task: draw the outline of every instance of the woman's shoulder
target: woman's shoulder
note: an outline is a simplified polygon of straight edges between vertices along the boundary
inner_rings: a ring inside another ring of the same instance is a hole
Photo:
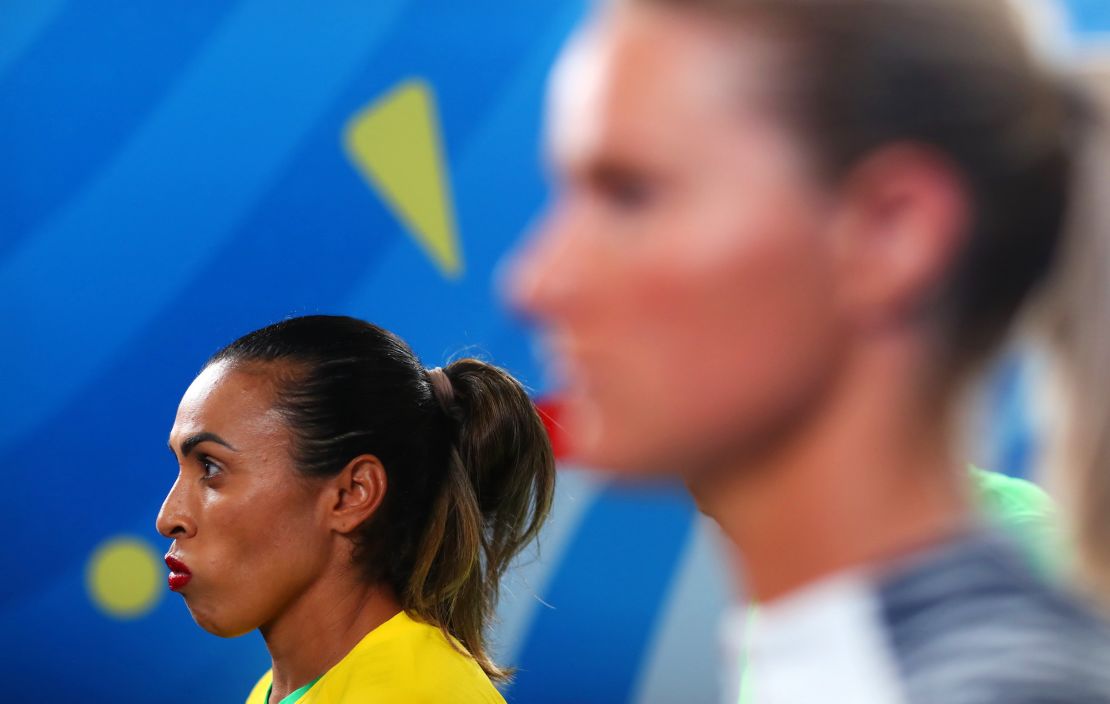
[[[503,704],[504,700],[479,665],[460,647],[456,647],[438,627],[420,622],[401,612],[366,636],[345,658],[328,672],[314,688],[316,696],[305,699],[305,704],[329,704],[362,695],[367,701],[407,703],[457,702],[461,704]]]

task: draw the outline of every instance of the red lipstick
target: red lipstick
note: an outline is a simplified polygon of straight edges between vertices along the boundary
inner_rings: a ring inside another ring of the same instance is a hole
[[[178,591],[184,588],[192,578],[192,574],[184,562],[171,555],[167,554],[165,557],[165,562],[167,566],[171,571],[168,577],[168,585],[171,590]]]

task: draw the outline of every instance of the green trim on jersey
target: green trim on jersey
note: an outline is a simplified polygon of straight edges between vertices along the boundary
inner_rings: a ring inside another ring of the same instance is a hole
[[[317,677],[305,685],[292,692],[281,700],[278,704],[294,704],[300,700],[316,683],[321,677]],[[272,682],[268,689],[265,700],[269,702],[272,691]]]
[[[1038,486],[1032,482],[972,467],[971,476],[978,493],[979,504],[988,519],[1013,537],[1043,574],[1049,576],[1061,573],[1066,561],[1066,550],[1058,525],[1055,505],[1050,497]]]

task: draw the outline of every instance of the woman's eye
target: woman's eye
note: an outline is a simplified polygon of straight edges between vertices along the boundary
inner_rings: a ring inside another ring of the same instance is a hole
[[[641,179],[626,178],[626,179],[612,181],[607,184],[606,193],[609,201],[614,207],[626,211],[635,211],[643,208],[650,203],[653,193],[650,184]]]
[[[210,460],[202,457],[200,461],[203,472],[203,478],[207,480],[212,478],[220,474],[222,470],[219,466]]]
[[[609,207],[628,213],[634,213],[650,206],[656,195],[657,186],[655,180],[640,170],[610,167],[592,175],[592,183],[596,191]]]

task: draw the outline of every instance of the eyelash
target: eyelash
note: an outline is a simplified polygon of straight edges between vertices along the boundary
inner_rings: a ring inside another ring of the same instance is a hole
[[[199,455],[198,460],[203,472],[202,481],[209,481],[222,473],[222,468],[208,457],[204,455]],[[210,466],[214,471],[209,471]]]

